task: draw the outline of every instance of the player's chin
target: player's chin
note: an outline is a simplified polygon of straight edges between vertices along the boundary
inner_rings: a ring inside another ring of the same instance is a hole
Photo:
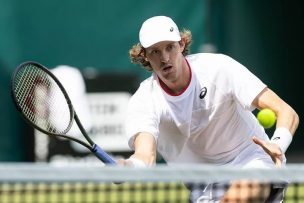
[[[162,79],[163,77],[165,81],[171,81],[171,82],[176,80],[177,77],[176,76],[175,71],[169,71],[171,72],[167,72],[162,74]]]

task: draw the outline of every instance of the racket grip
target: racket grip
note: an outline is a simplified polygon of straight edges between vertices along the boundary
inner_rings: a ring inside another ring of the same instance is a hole
[[[104,151],[96,144],[95,143],[92,147],[92,151],[95,155],[98,158],[103,162],[106,164],[116,164],[116,161],[115,161]]]

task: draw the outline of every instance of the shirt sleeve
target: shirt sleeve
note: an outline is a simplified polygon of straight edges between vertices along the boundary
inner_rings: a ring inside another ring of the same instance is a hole
[[[267,87],[261,80],[252,73],[244,66],[238,62],[231,58],[227,56],[224,56],[223,60],[225,68],[225,71],[229,81],[230,86],[230,90],[233,95],[233,96],[240,104],[243,108],[248,110],[252,110],[255,108],[252,104],[253,100]]]
[[[159,125],[158,119],[156,115],[156,111],[153,109],[155,108],[152,99],[151,94],[145,86],[141,85],[134,95],[133,95],[129,101],[128,106],[126,120],[126,134],[128,139],[129,139],[128,143],[130,148],[134,150],[134,143],[135,135],[141,132],[151,133],[157,141],[158,129],[158,123]]]

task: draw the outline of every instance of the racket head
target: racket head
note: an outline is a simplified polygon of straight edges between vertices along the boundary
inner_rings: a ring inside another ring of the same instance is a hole
[[[70,99],[65,89],[56,77],[44,66],[36,62],[28,61],[19,65],[12,76],[11,91],[12,97],[17,110],[21,113],[25,120],[31,124],[34,127],[44,133],[50,135],[62,135],[67,133],[70,129],[73,123],[74,113],[73,107]],[[58,122],[58,118],[62,125],[60,126],[53,125]],[[57,116],[52,115],[53,110],[57,112]]]

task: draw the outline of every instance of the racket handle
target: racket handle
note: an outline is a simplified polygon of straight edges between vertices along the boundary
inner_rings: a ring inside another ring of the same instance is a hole
[[[106,164],[116,164],[116,162],[104,151],[96,144],[95,143],[92,147],[92,151],[96,156],[98,158],[103,162]]]

